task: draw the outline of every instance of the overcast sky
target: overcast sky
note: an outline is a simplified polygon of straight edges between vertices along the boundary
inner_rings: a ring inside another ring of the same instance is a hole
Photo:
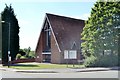
[[[14,11],[18,20],[18,21],[20,28],[20,34],[19,32],[20,38],[20,48],[28,48],[29,46],[33,49],[31,50],[35,50],[40,32],[43,22],[45,15],[45,13],[50,13],[64,16],[76,18],[80,19],[87,20],[88,16],[89,17],[91,9],[93,6],[95,2],[95,0],[94,1],[86,0],[63,0],[65,1],[61,0],[51,0],[51,2],[46,0],[41,1],[39,0],[29,0],[29,3],[28,0],[25,1],[21,0],[13,1],[15,0],[5,0],[1,2],[0,3],[0,12],[4,10],[5,6],[5,4],[6,2],[8,6],[11,2],[13,9],[14,7]]]

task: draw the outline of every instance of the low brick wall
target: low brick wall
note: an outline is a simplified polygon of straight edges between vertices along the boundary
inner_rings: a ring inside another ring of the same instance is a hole
[[[35,62],[35,59],[17,59],[19,60],[15,60],[11,62],[13,64],[18,63],[22,63],[31,62]]]

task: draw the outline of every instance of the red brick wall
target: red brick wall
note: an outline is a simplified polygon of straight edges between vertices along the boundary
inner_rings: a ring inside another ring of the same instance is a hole
[[[51,34],[51,63],[61,63],[60,53],[56,44],[55,40],[53,36],[53,34]]]
[[[43,57],[42,53],[45,48],[46,42],[46,36],[45,38],[46,34],[46,33],[42,31],[40,35],[40,38],[38,42],[39,42],[37,47],[36,54],[36,61],[38,62],[42,62],[43,61]],[[37,56],[38,56],[38,57],[37,58]]]
[[[67,60],[67,61],[64,59],[64,51],[60,52],[59,53],[58,46],[56,44],[55,40],[53,36],[53,34],[51,34],[51,63],[65,63],[68,61],[70,63],[74,63],[72,62],[77,63],[77,61],[78,60],[80,60],[80,50],[77,50],[77,56],[77,60],[71,60]],[[38,49],[36,50],[36,59],[34,59],[38,62],[42,62],[43,59],[42,52],[44,50],[45,46],[45,37],[46,39],[45,34],[46,33],[42,32],[39,40]],[[38,59],[37,57],[38,55],[39,57]]]
[[[36,60],[35,58],[36,62],[42,62],[42,52],[43,46],[44,42],[43,44],[44,39],[43,41],[44,38],[42,37],[44,37],[43,32],[41,32],[39,42],[38,40],[38,44],[36,52]]]
[[[17,59],[19,60],[15,60],[10,63],[16,64],[14,63],[22,63],[31,62],[35,62],[35,59]]]
[[[53,35],[51,35],[51,63],[67,63],[65,62],[72,63],[78,63],[78,59],[79,61],[81,57],[80,54],[80,50],[77,50],[77,59],[69,60],[64,59],[64,51],[60,52],[59,53],[58,46],[57,46],[55,41]]]

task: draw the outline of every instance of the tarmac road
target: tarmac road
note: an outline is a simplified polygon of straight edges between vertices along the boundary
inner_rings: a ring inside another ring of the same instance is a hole
[[[0,73],[2,71],[2,78],[118,78],[118,71],[116,70],[103,71],[99,71],[85,72],[78,72],[64,73],[28,73],[18,72],[12,71],[8,71],[0,70]]]

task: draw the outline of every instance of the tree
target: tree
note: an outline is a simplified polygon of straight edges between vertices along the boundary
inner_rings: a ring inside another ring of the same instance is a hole
[[[10,50],[11,54],[10,54],[12,61],[15,60],[16,56],[17,52],[18,54],[19,48],[19,34],[18,36],[19,32],[19,28],[18,21],[15,14],[14,15],[14,10],[11,5],[9,6],[5,5],[7,6],[5,7],[3,12],[1,13],[2,21],[6,21],[2,24],[2,44],[3,42],[2,49],[2,59],[3,63],[2,61],[3,64],[7,64],[8,60],[8,37],[9,27],[8,23],[10,23]]]
[[[18,59],[19,56],[19,54],[22,56],[19,59],[31,59],[31,58],[35,58],[35,52],[34,51],[31,51],[31,48],[29,47],[28,48],[20,49],[18,54],[17,54],[16,59]],[[22,58],[21,58],[22,57]]]
[[[31,48],[29,46],[28,48],[24,48],[23,50],[26,54],[24,55],[27,57],[29,57],[29,53],[31,52]]]
[[[21,56],[27,55],[26,54],[23,49],[20,49],[19,52],[20,55],[21,53]]]
[[[1,13],[0,15],[0,60],[2,57],[2,30],[1,17]]]
[[[90,59],[91,57],[95,60],[91,60],[91,61],[95,61],[99,63],[100,60],[102,60],[102,58],[106,57],[106,55],[116,56],[118,55],[118,51],[119,33],[118,29],[120,29],[120,1],[118,2],[99,2],[102,0],[99,0],[99,1],[95,3],[93,8],[92,9],[91,13],[90,18],[86,21],[85,26],[82,33],[82,40],[84,40],[84,41],[81,46],[82,46],[82,51],[85,57]],[[94,64],[92,65],[97,65],[101,66],[102,64],[101,65],[97,64],[98,63],[93,62]],[[101,58],[99,61],[98,58]],[[92,57],[94,56],[95,58]]]

